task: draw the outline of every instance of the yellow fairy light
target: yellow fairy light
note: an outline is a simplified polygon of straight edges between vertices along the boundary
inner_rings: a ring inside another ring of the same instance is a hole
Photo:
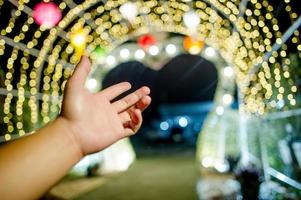
[[[297,93],[297,87],[296,86],[292,86],[291,89],[291,91],[295,93],[296,91]]]
[[[291,99],[290,102],[291,105],[294,106],[296,105],[296,100],[295,99]]]
[[[271,51],[276,37],[278,44],[282,43],[281,39],[283,30],[274,14],[274,7],[266,0],[261,1],[255,0],[250,1],[243,16],[239,17],[239,3],[235,1],[219,0],[209,0],[209,4],[199,0],[192,1],[188,4],[182,1],[158,1],[136,1],[139,14],[133,19],[130,27],[123,19],[118,8],[128,1],[107,1],[95,8],[95,0],[88,0],[73,9],[69,8],[65,2],[61,2],[58,7],[67,13],[57,27],[46,33],[43,27],[37,29],[25,45],[30,50],[25,50],[38,56],[33,64],[32,57],[27,55],[20,56],[13,54],[8,58],[4,84],[7,90],[17,89],[19,94],[15,109],[11,108],[13,97],[9,94],[3,106],[4,115],[3,120],[10,128],[14,123],[18,126],[13,131],[22,135],[23,123],[21,118],[25,112],[21,111],[26,107],[30,107],[32,123],[36,123],[40,118],[40,113],[44,122],[51,120],[51,112],[56,110],[59,105],[50,102],[50,96],[58,96],[64,88],[65,80],[70,76],[72,68],[65,67],[64,63],[73,64],[77,63],[79,52],[83,52],[87,46],[93,48],[99,45],[107,49],[113,49],[118,44],[128,40],[130,35],[140,34],[149,31],[149,23],[158,30],[186,34],[190,34],[182,22],[183,14],[189,10],[190,6],[194,8],[196,13],[201,17],[202,21],[197,30],[198,34],[205,39],[208,45],[220,50],[220,54],[232,65],[236,74],[236,81],[239,86],[246,78],[248,71],[255,65],[263,62],[263,56],[266,52]],[[256,75],[252,77],[252,87],[242,90],[249,104],[244,108],[250,111],[264,113],[262,97],[273,100],[280,94],[289,99],[291,105],[296,103],[295,97],[297,89],[294,82],[290,66],[289,50],[285,44],[278,51],[273,52]],[[4,37],[14,34],[11,39],[15,42],[21,44],[28,36],[28,30],[33,30],[32,24],[35,24],[31,16],[21,25],[21,29],[18,33],[15,26],[17,20],[21,20],[20,16],[28,10],[27,4],[30,0],[24,0],[11,15],[6,26],[0,32]],[[284,0],[285,8],[288,13],[292,23],[297,20],[296,8],[291,6],[290,0]],[[295,43],[300,56],[301,47],[299,39],[299,31],[295,31],[289,42]],[[21,65],[19,81],[15,80],[14,67],[20,58],[20,67]],[[0,39],[0,55],[6,54],[7,46],[4,41]],[[38,103],[37,94],[42,93],[42,104]],[[26,92],[30,94],[30,99],[24,101]],[[11,116],[19,116],[16,124],[14,120]],[[215,4],[215,9],[210,8],[210,4]],[[4,2],[0,0],[0,10]],[[232,24],[238,32],[233,32]],[[78,35],[76,30],[83,31]],[[47,34],[46,39],[42,36]],[[255,9],[250,9],[249,5]]]
[[[84,31],[83,29],[77,31],[76,32],[71,34],[71,43],[75,48],[80,49],[84,48],[86,44],[87,39],[87,35]]]

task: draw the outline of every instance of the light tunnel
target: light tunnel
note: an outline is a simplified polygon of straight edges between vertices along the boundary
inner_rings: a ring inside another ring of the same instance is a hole
[[[0,142],[5,142],[31,133],[54,119],[59,113],[65,85],[80,57],[85,54],[89,56],[93,65],[92,72],[87,81],[96,93],[101,88],[99,82],[106,71],[129,58],[143,60],[145,56],[152,57],[165,53],[174,55],[176,49],[181,49],[187,53],[203,56],[214,63],[219,73],[219,81],[214,100],[214,108],[206,120],[198,143],[197,160],[202,169],[214,168],[220,172],[226,171],[225,155],[240,156],[242,163],[259,163],[265,174],[265,181],[272,177],[301,192],[300,177],[284,174],[288,160],[283,159],[283,144],[291,145],[291,151],[295,151],[295,158],[301,167],[301,158],[297,152],[301,149],[300,129],[301,99],[300,93],[301,59],[300,28],[301,24],[301,3],[297,0],[172,0],[168,1],[160,0],[137,1],[119,0],[46,0],[42,1],[20,0],[0,0],[0,138]],[[170,36],[160,44],[149,41],[152,46],[145,48],[139,46],[139,37],[147,35],[159,36],[160,32]],[[230,108],[236,87],[238,95],[238,110],[233,112]],[[131,148],[130,160],[134,160],[135,156]],[[217,61],[211,55],[218,57]],[[238,146],[230,145],[235,142]],[[44,7],[39,9],[38,5]],[[126,169],[128,165],[122,167]]]
[[[63,16],[61,21],[55,27],[39,26],[34,22],[33,11],[36,2],[27,0],[22,1],[10,0],[0,2],[1,8],[1,19],[5,21],[1,24],[0,47],[0,55],[2,79],[1,97],[3,106],[1,122],[2,140],[8,140],[15,135],[22,135],[50,121],[59,111],[61,95],[64,89],[64,84],[72,72],[74,66],[83,52],[91,53],[99,46],[109,52],[125,41],[132,37],[153,31],[172,32],[187,35],[193,35],[218,51],[225,60],[235,70],[235,81],[239,88],[241,100],[240,109],[247,113],[262,115],[276,110],[277,102],[284,101],[283,110],[294,110],[298,104],[297,81],[294,75],[296,68],[293,62],[300,59],[299,33],[301,20],[299,17],[298,2],[284,0],[280,5],[286,8],[284,14],[279,9],[280,4],[267,1],[246,0],[238,1],[211,0],[199,1],[135,1],[137,8],[137,15],[131,20],[123,18],[119,8],[128,1],[74,1],[70,0],[53,2],[57,4]],[[195,11],[200,18],[200,22],[194,30],[186,26],[183,21],[183,16],[190,11]],[[73,35],[80,31],[86,35],[85,50],[80,50],[71,43]]]

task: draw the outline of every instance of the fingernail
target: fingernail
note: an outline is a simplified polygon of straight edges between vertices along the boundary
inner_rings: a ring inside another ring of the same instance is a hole
[[[130,82],[125,82],[128,86],[129,87],[131,88],[132,86]]]
[[[145,92],[149,94],[150,92],[150,88],[146,86],[145,85],[143,90],[145,91]]]

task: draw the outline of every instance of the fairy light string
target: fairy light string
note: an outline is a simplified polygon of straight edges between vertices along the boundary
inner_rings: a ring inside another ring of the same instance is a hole
[[[84,50],[90,53],[99,46],[109,52],[132,37],[152,30],[192,35],[191,31],[183,24],[183,15],[193,9],[200,17],[201,22],[196,29],[197,37],[204,40],[206,44],[217,50],[227,63],[231,64],[235,73],[235,82],[244,96],[242,108],[246,113],[264,114],[278,109],[289,110],[298,106],[296,81],[292,73],[291,51],[297,52],[298,58],[301,59],[300,28],[295,30],[287,42],[283,44],[281,40],[285,30],[280,26],[275,6],[266,0],[261,1],[255,0],[244,1],[230,0],[208,0],[187,2],[174,0],[168,1],[135,1],[139,14],[130,22],[124,19],[119,9],[128,0],[109,0],[104,2],[99,0],[87,0],[77,4],[73,1],[54,1],[64,15],[62,19],[57,26],[50,29],[37,26],[29,12],[33,7],[33,1],[27,0],[19,0],[17,4],[7,1],[0,0],[0,9],[4,8],[5,4],[11,4],[15,10],[9,17],[6,27],[0,30],[1,36],[9,37],[16,43],[24,44],[28,50],[8,47],[4,39],[0,39],[0,58],[6,66],[2,64],[5,74],[5,81],[4,85],[7,91],[4,102],[3,111],[5,115],[1,119],[6,125],[5,141],[11,139],[11,134],[18,134],[22,137],[25,133],[24,109],[28,109],[30,113],[30,121],[32,129],[39,127],[53,119],[59,111],[61,95],[65,84],[73,69],[71,66],[77,64],[82,53],[71,42],[72,35],[81,30],[86,34]],[[291,6],[293,0],[282,0],[285,10],[288,14],[291,25],[299,18],[297,9]],[[252,77],[249,85],[243,84],[249,71],[259,63],[260,68]],[[280,49],[272,53],[267,60],[263,61],[265,55],[271,51],[274,43],[281,44]],[[29,52],[34,49],[38,50],[37,58],[33,58]],[[18,92],[18,97],[14,98],[11,92],[15,88]],[[16,24],[22,24],[20,30],[16,30]],[[26,98],[25,92],[30,92],[30,97]],[[42,93],[42,101],[37,97]],[[19,76],[13,77],[17,71]],[[13,116],[17,116],[15,122]]]

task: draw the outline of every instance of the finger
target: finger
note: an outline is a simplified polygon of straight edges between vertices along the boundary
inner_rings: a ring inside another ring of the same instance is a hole
[[[142,114],[140,110],[138,109],[136,109],[131,112],[131,121],[125,125],[125,134],[126,136],[130,136],[134,134],[138,131],[141,126],[143,120],[142,119]]]
[[[87,77],[90,72],[91,67],[91,63],[88,57],[87,56],[83,56],[77,66],[76,66],[72,76],[71,76],[70,80],[71,82],[79,87],[84,87],[85,83]]]
[[[143,111],[150,105],[151,101],[151,97],[149,96],[145,96],[141,98],[136,104],[136,108],[141,109],[139,110]]]
[[[120,112],[119,116],[122,123],[122,124],[126,124],[130,122],[131,121],[131,117],[130,114],[126,111],[121,113]]]
[[[137,109],[134,109],[132,113],[131,112],[131,116],[132,122],[131,120],[132,124],[132,127],[138,127],[137,129],[138,131],[138,129],[142,123],[142,114],[141,110]]]
[[[119,114],[120,119],[122,123],[122,124],[126,124],[130,122],[131,120],[130,112],[131,114],[135,108],[133,107]],[[142,111],[150,104],[151,98],[148,96],[146,96],[144,97],[138,101],[139,106],[135,106],[138,107],[135,109],[140,109],[138,110]]]
[[[98,94],[103,95],[110,100],[112,100],[117,97],[131,88],[131,84],[127,82],[121,82],[123,83],[119,83],[115,85],[109,87],[105,89]]]
[[[121,112],[136,104],[141,98],[149,94],[150,93],[150,89],[147,87],[143,87],[139,89],[123,98],[117,101],[112,104],[115,108],[117,112]]]

